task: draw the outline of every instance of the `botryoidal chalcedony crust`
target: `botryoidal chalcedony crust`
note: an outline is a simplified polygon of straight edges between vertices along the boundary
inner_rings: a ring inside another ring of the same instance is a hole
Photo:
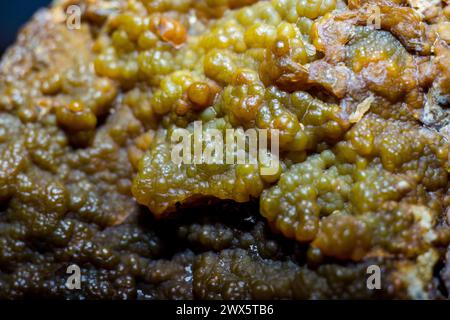
[[[230,299],[448,298],[450,278],[449,106],[450,98],[450,8],[445,0],[425,8],[421,1],[383,0],[219,0],[120,0],[112,1],[62,0],[38,12],[19,34],[16,44],[4,54],[0,67],[0,299],[14,299],[36,297],[79,299]],[[206,128],[279,129],[280,164],[275,173],[264,175],[265,164],[176,164],[171,161],[171,134],[181,128],[191,131],[197,120]],[[66,289],[67,267],[73,263],[81,267],[82,290]],[[382,290],[367,289],[367,267],[378,264],[382,272]],[[82,14],[80,28],[67,28],[66,8],[78,4]],[[375,5],[380,15],[379,28],[370,25]]]

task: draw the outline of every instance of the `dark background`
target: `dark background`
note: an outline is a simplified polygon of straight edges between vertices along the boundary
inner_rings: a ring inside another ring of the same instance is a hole
[[[14,43],[18,31],[31,17],[38,9],[47,5],[52,1],[49,0],[0,0],[0,54],[2,54],[7,47]]]

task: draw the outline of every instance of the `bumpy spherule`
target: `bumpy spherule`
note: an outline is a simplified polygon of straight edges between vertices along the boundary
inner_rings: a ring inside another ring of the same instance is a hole
[[[81,299],[244,299],[295,298],[299,299],[396,297],[401,298],[441,298],[448,280],[447,267],[435,273],[450,238],[445,215],[450,204],[448,172],[448,139],[437,133],[442,124],[420,125],[427,108],[443,111],[448,91],[446,65],[448,50],[445,45],[446,8],[425,16],[423,22],[398,0],[383,9],[383,30],[368,29],[366,1],[288,0],[261,1],[123,0],[112,12],[103,1],[85,1],[82,29],[74,33],[52,18],[63,6],[42,13],[24,30],[16,46],[6,53],[0,68],[0,297],[16,299],[34,297]],[[274,176],[261,175],[262,161],[254,165],[174,165],[170,158],[170,135],[180,128],[191,130],[195,120],[202,120],[204,127],[224,131],[231,128],[280,129],[280,166]],[[380,265],[387,288],[378,292],[366,290],[366,268],[372,264]],[[72,292],[65,287],[67,265],[77,263],[83,274],[82,291]],[[370,106],[352,122],[365,100]],[[33,44],[39,39],[39,51]]]

